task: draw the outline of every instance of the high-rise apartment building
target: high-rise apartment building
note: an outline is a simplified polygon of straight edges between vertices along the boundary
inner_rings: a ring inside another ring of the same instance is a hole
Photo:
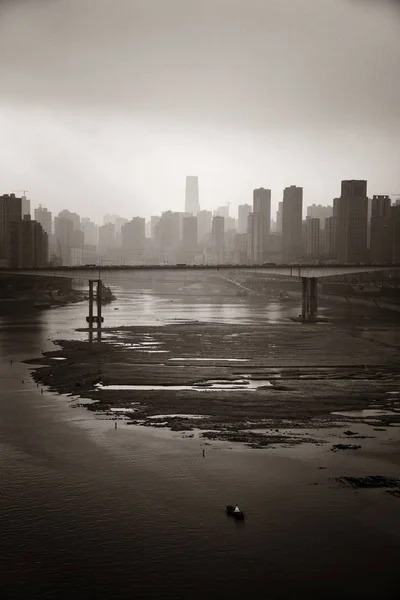
[[[248,220],[248,216],[252,211],[252,206],[249,204],[238,205],[238,226],[237,231],[240,235],[241,234],[247,233]]]
[[[130,222],[123,224],[121,231],[122,249],[125,260],[129,262],[143,262],[145,259],[145,245],[146,241],[145,234],[145,218],[135,217]]]
[[[263,229],[263,234],[266,239],[270,233],[271,211],[271,190],[269,189],[260,188],[253,190],[253,213],[258,213],[262,215]]]
[[[12,251],[11,250],[11,223],[21,221],[22,217],[22,199],[14,195],[16,194],[6,195],[0,196],[0,258],[5,265],[10,265]]]
[[[84,244],[94,247],[97,247],[98,243],[99,228],[97,224],[92,221],[88,218],[81,218],[81,229],[83,233],[84,237]]]
[[[212,211],[205,210],[201,210],[197,215],[198,221],[198,241],[199,243],[203,242],[206,237],[210,235],[212,227]]]
[[[301,256],[302,250],[302,214],[303,188],[299,187],[293,185],[284,189],[282,211],[282,252],[284,261],[295,261]]]
[[[278,209],[276,215],[276,231],[277,233],[281,233],[282,231],[282,224],[283,206],[283,202],[279,202],[278,205]]]
[[[26,267],[26,268],[47,266],[48,262],[48,236],[41,224],[34,220],[31,220],[30,215],[25,215],[23,219],[11,223],[11,238],[10,243],[11,255],[10,266],[14,268]]]
[[[183,262],[190,262],[194,260],[197,251],[198,243],[198,218],[195,216],[188,216],[183,218],[182,233],[182,258]]]
[[[335,259],[337,254],[336,243],[336,216],[332,216],[325,219],[325,223],[324,252],[325,256],[331,259]]]
[[[320,253],[320,220],[316,218],[307,217],[305,223],[305,252],[307,257],[317,258]]]
[[[267,249],[270,232],[271,218],[271,190],[260,188],[253,190],[253,209],[251,218],[248,218],[248,226],[250,226],[247,232],[248,236],[249,258],[252,262],[263,262]]]
[[[372,199],[371,206],[370,239],[370,260],[375,263],[390,263],[392,259],[393,249],[393,224],[390,218],[391,206],[391,201],[389,196],[385,195],[374,195]]]
[[[325,223],[325,219],[329,218],[329,217],[333,216],[333,206],[325,206],[313,204],[307,207],[307,217],[319,219],[320,221],[320,227],[324,229]]]
[[[108,252],[116,247],[116,242],[115,223],[111,222],[106,223],[98,228],[98,250],[101,255],[105,256]]]
[[[220,216],[214,216],[212,220],[211,243],[212,241],[212,253],[214,262],[223,263],[224,259],[225,245],[225,221],[224,217]]]
[[[185,203],[185,212],[190,214],[195,215],[200,211],[199,198],[199,185],[197,176],[186,176]]]
[[[39,207],[34,210],[34,217],[37,222],[41,224],[44,230],[50,238],[52,231],[52,213],[48,209],[43,207],[40,204]]]
[[[337,202],[337,251],[338,261],[342,263],[358,263],[366,261],[367,245],[368,213],[367,180],[348,180],[342,181],[341,190],[341,195]]]
[[[391,229],[392,233],[392,251],[391,262],[396,264],[400,264],[400,203],[390,207],[390,213]]]
[[[73,224],[73,229],[75,230],[79,230],[80,228],[80,216],[76,213],[70,212],[69,210],[65,209],[59,213],[58,217],[66,219],[69,219]]]
[[[30,200],[24,195],[21,199],[22,203],[22,218],[24,218],[26,216],[31,216]]]
[[[156,254],[161,262],[176,262],[180,248],[180,241],[181,219],[182,213],[169,211],[167,211],[162,213],[161,217],[155,228],[155,237],[154,241]]]
[[[248,215],[247,244],[249,261],[253,263],[259,263],[263,262],[264,246],[264,218],[262,214],[253,212]]]
[[[216,207],[218,208],[213,211],[213,216],[220,216],[224,218],[228,218],[229,216],[229,202],[228,204]]]
[[[55,253],[59,261],[62,266],[72,266],[73,253],[72,250],[73,247],[72,240],[74,228],[74,223],[68,218],[57,216],[54,220]]]

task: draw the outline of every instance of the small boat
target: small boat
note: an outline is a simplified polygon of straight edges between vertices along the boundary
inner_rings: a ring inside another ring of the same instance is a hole
[[[238,510],[235,509],[239,507],[236,507],[231,505],[227,505],[226,508],[226,512],[228,516],[232,516],[237,520],[244,520],[244,514],[240,509]]]

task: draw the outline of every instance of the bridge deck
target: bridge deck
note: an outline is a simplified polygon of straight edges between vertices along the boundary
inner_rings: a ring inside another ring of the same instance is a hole
[[[127,266],[123,265],[99,266],[86,265],[82,266],[74,266],[23,268],[18,269],[0,268],[0,274],[16,274],[37,275],[74,278],[91,279],[100,278],[104,280],[111,279],[114,273],[128,275],[137,272],[172,271],[216,271],[220,272],[229,271],[250,271],[273,275],[278,275],[301,278],[301,277],[314,278],[328,277],[340,275],[370,272],[400,270],[400,264],[360,264],[354,265],[346,264],[274,264],[252,265],[198,265],[178,264],[176,265],[137,265]]]

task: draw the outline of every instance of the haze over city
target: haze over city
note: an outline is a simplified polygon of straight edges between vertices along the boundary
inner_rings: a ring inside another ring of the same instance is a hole
[[[276,211],[284,188],[294,184],[304,188],[304,207],[313,203],[328,205],[338,195],[342,179],[368,179],[368,195],[400,193],[399,152],[400,121],[397,101],[400,96],[399,59],[400,55],[399,14],[395,2],[331,0],[272,1],[248,0],[205,0],[201,2],[109,0],[54,2],[45,0],[4,2],[0,3],[0,163],[0,191],[27,190],[33,207],[40,203],[56,213],[66,208],[101,222],[104,214],[112,211],[128,217],[158,214],[165,210],[183,210],[186,174],[199,175],[201,208],[212,209],[229,201],[233,206],[251,201],[253,189],[262,186],[272,190],[272,212]]]
[[[400,513],[400,0],[0,0],[0,361],[1,599],[234,600],[264,595],[270,600],[385,600],[399,597]]]

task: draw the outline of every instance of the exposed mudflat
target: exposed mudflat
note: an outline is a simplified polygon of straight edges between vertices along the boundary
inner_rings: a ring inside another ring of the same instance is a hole
[[[191,431],[202,438],[242,443],[258,448],[281,444],[290,445],[305,442],[326,443],[323,430],[336,428],[342,439],[376,437],[379,431],[400,430],[400,375],[398,349],[390,329],[389,343],[383,328],[376,326],[376,337],[373,327],[347,326],[333,324],[303,325],[298,323],[243,325],[192,322],[161,327],[124,327],[104,330],[103,342],[59,341],[60,350],[28,362],[42,365],[34,371],[35,381],[61,393],[93,400],[86,408],[113,419],[124,419],[136,426],[165,427],[175,431]],[[333,450],[357,450],[361,444],[336,444]],[[349,420],[353,429],[359,425],[369,425],[370,435],[348,429]]]

